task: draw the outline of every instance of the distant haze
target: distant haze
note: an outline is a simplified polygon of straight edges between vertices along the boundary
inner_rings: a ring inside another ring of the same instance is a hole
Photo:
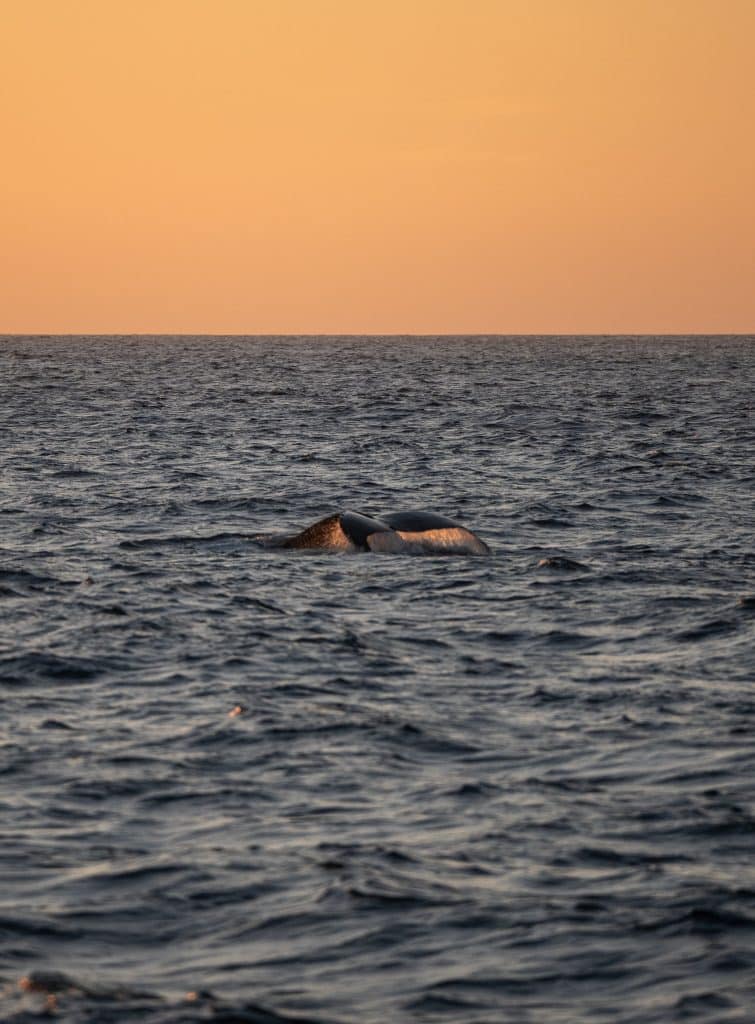
[[[755,330],[755,3],[748,0],[289,0],[0,0],[0,332],[388,333],[745,332]]]

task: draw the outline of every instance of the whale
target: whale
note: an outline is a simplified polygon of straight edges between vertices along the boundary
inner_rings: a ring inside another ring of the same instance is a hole
[[[473,532],[454,520],[435,512],[416,510],[387,513],[378,517],[355,511],[338,512],[324,517],[295,534],[277,542],[276,546],[283,549],[343,552],[372,552],[402,554],[449,554],[490,555],[490,547]]]

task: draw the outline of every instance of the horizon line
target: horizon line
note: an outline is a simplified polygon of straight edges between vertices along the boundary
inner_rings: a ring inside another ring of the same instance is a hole
[[[503,332],[498,331],[388,332],[323,332],[236,332],[142,331],[134,332],[112,331],[48,331],[0,332],[0,339],[47,338],[270,338],[383,338],[390,339],[415,338],[616,338],[755,337],[755,330],[747,331],[736,330],[730,331],[715,330],[711,331],[581,331],[554,332],[549,331]]]

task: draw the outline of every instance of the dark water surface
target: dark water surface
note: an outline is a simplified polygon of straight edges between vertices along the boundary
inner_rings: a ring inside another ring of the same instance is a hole
[[[752,338],[500,338],[434,339],[46,338],[0,338],[0,1019],[21,1022],[49,1013],[66,1022],[442,1022],[580,1023],[755,1020],[755,472],[752,412],[755,342]],[[295,528],[345,506],[375,512],[426,507],[461,519],[492,546],[491,558],[332,555],[265,550],[253,535]]]

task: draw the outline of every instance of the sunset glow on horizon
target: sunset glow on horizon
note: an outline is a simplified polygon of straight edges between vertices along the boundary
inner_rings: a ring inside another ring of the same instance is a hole
[[[752,60],[755,4],[749,0],[384,0],[379,4],[340,0],[0,0],[0,113],[3,134],[0,295],[0,331],[11,333],[410,333],[747,332],[755,330],[755,73]]]

